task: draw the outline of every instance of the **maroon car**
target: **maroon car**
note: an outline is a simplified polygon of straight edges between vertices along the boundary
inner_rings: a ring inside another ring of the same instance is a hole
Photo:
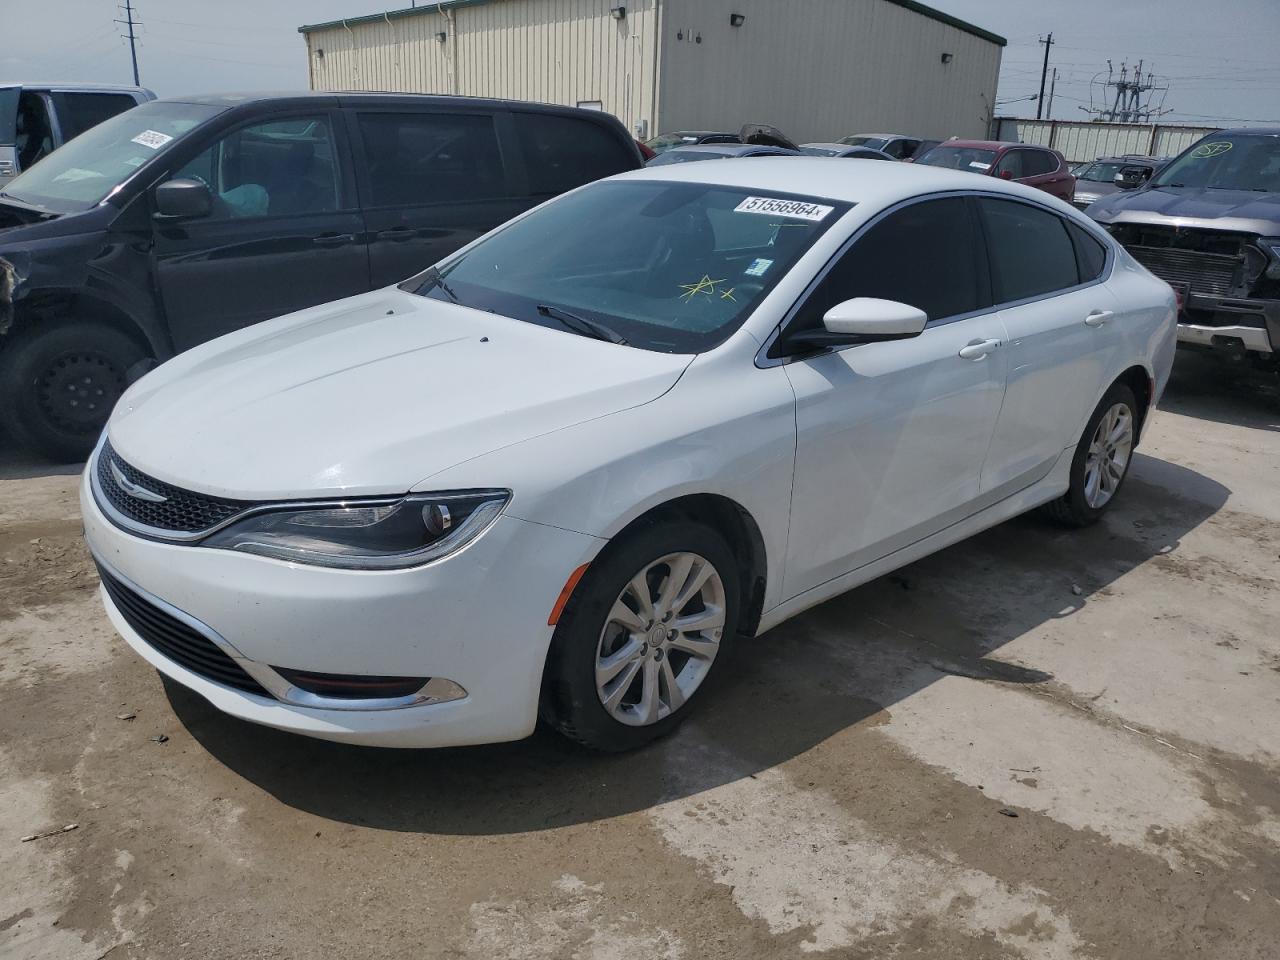
[[[1064,157],[1056,151],[1046,147],[995,141],[965,140],[954,139],[943,142],[915,159],[916,163],[969,171],[1014,181],[1043,190],[1068,202],[1073,200],[1077,180],[1070,172]]]

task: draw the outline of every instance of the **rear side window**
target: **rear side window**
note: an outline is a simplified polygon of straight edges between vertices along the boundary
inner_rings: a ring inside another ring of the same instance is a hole
[[[979,200],[983,215],[997,303],[1006,303],[1045,294],[1078,285],[1079,275],[1075,250],[1065,222],[1055,214],[1027,204],[1011,201],[983,198]]]
[[[932,321],[976,311],[986,304],[975,252],[975,235],[969,205],[963,198],[946,198],[916,203],[888,215],[857,240],[835,265],[803,307],[797,322],[799,329],[817,328],[825,312],[840,302],[859,297],[880,298],[909,304],[924,311]]]
[[[55,103],[63,140],[69,140],[90,128],[137,105],[135,99],[127,94],[115,93],[63,93],[54,95]]]
[[[1101,275],[1106,263],[1106,248],[1102,243],[1078,225],[1068,222],[1068,229],[1076,250],[1080,281],[1085,282],[1093,281]]]
[[[638,160],[621,140],[604,125],[575,117],[550,114],[516,112],[513,117],[516,136],[526,164],[531,194],[554,196],[592,181],[637,168]]]
[[[1058,166],[1057,158],[1052,154],[1046,151],[1036,150],[1018,151],[1023,154],[1023,176],[1036,176],[1055,172]]]
[[[361,113],[358,120],[367,160],[366,172],[371,196],[365,199],[366,206],[411,205],[493,199],[510,195],[505,169],[492,116],[439,113]]]

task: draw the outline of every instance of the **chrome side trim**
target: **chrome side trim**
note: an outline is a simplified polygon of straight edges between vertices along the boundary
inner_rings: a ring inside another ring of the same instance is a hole
[[[182,622],[217,646],[279,701],[304,708],[347,711],[377,711],[449,702],[465,698],[468,692],[458,684],[445,678],[433,677],[417,692],[402,697],[357,699],[324,697],[295,687],[268,665],[247,658],[213,628],[142,587],[103,559],[99,553],[89,548],[95,561],[110,572],[115,579],[153,605]],[[261,697],[228,687],[208,678],[202,677],[205,681],[240,695],[262,701]],[[168,663],[170,659],[149,644],[150,649]],[[104,592],[104,603],[115,604]],[[177,663],[179,668],[195,673]]]
[[[1182,323],[1177,325],[1177,339],[1181,342],[1212,346],[1217,338],[1239,340],[1247,350],[1271,354],[1273,350],[1266,328],[1236,325],[1219,327]]]

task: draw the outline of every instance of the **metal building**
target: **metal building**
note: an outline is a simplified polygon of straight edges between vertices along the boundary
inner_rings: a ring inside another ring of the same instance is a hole
[[[374,90],[464,94],[596,107],[615,114],[641,138],[674,129],[736,129],[745,122],[773,123],[797,141],[832,140],[856,132],[899,132],[928,137],[985,136],[992,118],[1003,38],[910,0],[426,0],[418,7],[299,28],[306,41],[311,88],[323,90]]]

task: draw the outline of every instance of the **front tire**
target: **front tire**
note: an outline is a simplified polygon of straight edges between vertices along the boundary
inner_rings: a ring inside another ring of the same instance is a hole
[[[737,627],[741,606],[740,580],[732,553],[717,531],[695,522],[657,524],[642,528],[611,545],[592,563],[562,614],[553,637],[544,676],[542,716],[563,735],[596,750],[614,753],[634,749],[673,731],[686,718],[703,693],[714,668],[720,668]]]
[[[87,459],[113,407],[127,386],[127,370],[146,357],[146,351],[123,332],[101,324],[77,321],[47,326],[33,326],[15,335],[0,353],[0,416],[16,442],[58,462],[75,462]]]
[[[1069,490],[1062,497],[1045,505],[1044,512],[1053,519],[1067,526],[1084,527],[1096,523],[1112,504],[1126,477],[1131,463],[1138,430],[1138,406],[1132,390],[1123,383],[1115,383],[1106,393],[1093,413],[1077,446],[1071,465]]]

